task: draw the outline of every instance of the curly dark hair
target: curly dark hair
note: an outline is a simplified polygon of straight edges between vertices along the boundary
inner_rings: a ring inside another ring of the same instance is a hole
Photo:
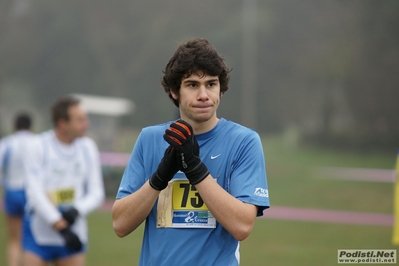
[[[166,66],[165,70],[163,71],[164,75],[162,81],[162,85],[166,93],[168,93],[169,97],[178,108],[179,106],[178,100],[172,98],[171,91],[179,96],[180,87],[182,79],[188,77],[194,73],[201,73],[212,76],[218,76],[219,78],[221,94],[227,91],[229,87],[229,73],[231,69],[225,65],[224,59],[206,39],[200,38],[195,38],[184,44],[180,45]]]

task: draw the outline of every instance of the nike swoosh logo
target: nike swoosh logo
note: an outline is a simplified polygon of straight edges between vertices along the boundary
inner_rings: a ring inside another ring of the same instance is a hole
[[[212,160],[217,158],[222,154],[217,154],[219,155],[209,157],[212,159]]]

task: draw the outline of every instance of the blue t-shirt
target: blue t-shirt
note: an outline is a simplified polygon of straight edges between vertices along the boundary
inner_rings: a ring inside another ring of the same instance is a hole
[[[200,147],[200,157],[217,183],[233,196],[241,201],[258,206],[258,216],[263,215],[263,210],[269,207],[268,189],[266,175],[265,161],[260,137],[256,132],[240,125],[222,118],[214,128],[208,132],[196,135],[197,140]],[[157,201],[146,220],[140,260],[140,265],[239,265],[239,242],[217,222],[215,228],[157,228]],[[163,138],[163,134],[170,124],[171,122],[144,128],[138,138],[127,166],[123,175],[116,199],[122,198],[138,190],[156,170],[169,144]],[[181,179],[186,179],[184,173],[178,172],[172,180]]]

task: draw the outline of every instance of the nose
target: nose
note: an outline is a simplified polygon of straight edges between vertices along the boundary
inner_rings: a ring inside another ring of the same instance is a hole
[[[201,85],[199,88],[198,93],[198,100],[205,101],[209,99],[208,93],[205,85]]]

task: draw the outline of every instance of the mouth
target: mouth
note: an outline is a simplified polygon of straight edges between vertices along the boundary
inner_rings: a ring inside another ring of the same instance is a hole
[[[212,106],[208,105],[206,106],[193,106],[193,108],[201,112],[202,110],[202,112],[207,111],[210,109],[211,109]]]
[[[196,105],[198,106],[193,106],[193,108],[204,109],[213,107],[210,105]]]

